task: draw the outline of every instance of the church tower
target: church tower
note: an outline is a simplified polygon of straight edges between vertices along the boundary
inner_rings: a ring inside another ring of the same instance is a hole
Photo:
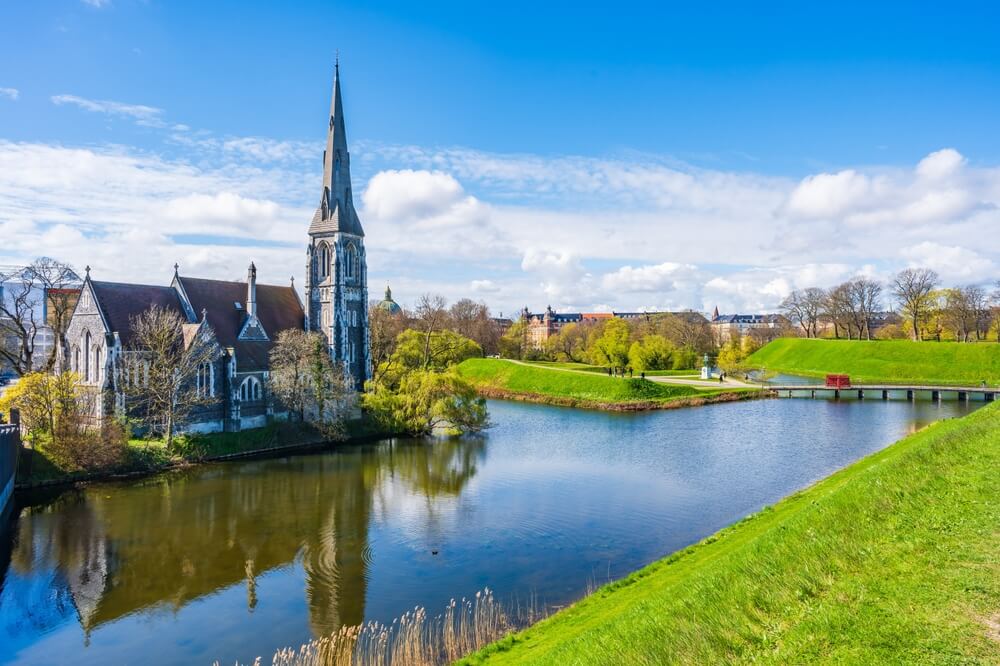
[[[323,178],[321,199],[310,224],[305,287],[308,330],[322,332],[327,338],[332,359],[348,371],[360,390],[370,375],[367,275],[363,230],[353,203],[350,170],[350,156],[348,152],[338,62],[336,66],[326,145],[323,157]]]

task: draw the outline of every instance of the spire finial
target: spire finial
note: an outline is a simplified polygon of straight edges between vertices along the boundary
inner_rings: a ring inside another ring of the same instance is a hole
[[[207,317],[207,310],[206,308],[202,308],[201,313],[202,317],[202,321],[205,321]]]
[[[85,268],[86,277],[90,278],[89,277],[91,269],[91,268],[88,263],[88,265]]]
[[[174,265],[175,273],[175,278],[178,274],[179,270],[179,265],[176,261]]]
[[[335,50],[335,73],[339,75],[339,48]]]

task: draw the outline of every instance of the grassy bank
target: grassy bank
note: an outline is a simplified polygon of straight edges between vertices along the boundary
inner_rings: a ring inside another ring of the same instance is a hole
[[[18,467],[17,484],[22,487],[91,480],[110,477],[147,474],[182,465],[284,449],[323,444],[327,439],[308,424],[277,422],[263,427],[236,432],[180,435],[175,438],[173,449],[168,451],[163,440],[130,439],[120,464],[109,467],[86,470],[68,469],[47,454],[44,448],[22,450]],[[347,442],[376,438],[383,435],[372,421],[362,418],[345,422],[345,434]]]
[[[490,397],[526,400],[560,405],[609,409],[650,409],[744,398],[744,394],[732,391],[704,390],[691,386],[662,384],[636,378],[631,379],[611,377],[598,373],[567,372],[563,370],[496,359],[468,359],[458,366],[458,373],[475,384],[482,394]]]
[[[524,361],[527,363],[541,367],[564,369],[607,375],[608,370],[607,366],[597,366],[584,363],[572,362],[544,361]],[[648,376],[670,376],[693,377],[699,376],[699,370],[691,369],[684,370],[653,370],[644,372]],[[639,373],[634,373],[638,376]]]
[[[525,631],[494,644],[467,659],[467,663],[808,663],[817,662],[884,663],[1000,663],[1000,475],[1000,405],[992,405],[962,419],[940,422],[873,455],[699,543],[601,589],[584,600]]]
[[[892,341],[859,341],[782,338],[772,342],[750,356],[749,363],[783,373],[817,377],[830,373],[848,374],[855,382],[977,385],[984,380],[993,385],[1000,383],[1000,343],[976,343]]]

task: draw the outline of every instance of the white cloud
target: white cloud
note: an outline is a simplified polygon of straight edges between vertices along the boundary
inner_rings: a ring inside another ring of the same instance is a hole
[[[917,175],[924,179],[939,180],[954,176],[964,165],[966,160],[959,152],[951,148],[947,148],[929,154],[918,163],[916,170]]]
[[[13,101],[18,100],[20,94],[18,89],[14,88],[6,87],[0,87],[0,98],[4,97]]]
[[[83,4],[84,4],[97,9],[100,9],[111,6],[111,0],[81,0]]]
[[[1000,249],[1000,169],[970,166],[955,150],[940,150],[908,168],[853,168],[796,179],[698,169],[647,154],[600,158],[492,154],[463,149],[432,150],[405,146],[371,146],[361,143],[351,154],[373,285],[389,275],[401,303],[411,301],[423,291],[440,291],[452,299],[474,294],[508,313],[523,305],[563,309],[721,309],[731,311],[773,309],[792,288],[831,285],[860,272],[883,276],[910,264],[926,265],[957,281],[986,279],[996,272]],[[163,125],[165,145],[185,159],[119,146],[83,148],[0,141],[0,262],[30,259],[39,249],[81,265],[90,263],[103,278],[154,281],[178,260],[186,273],[238,279],[252,255],[266,280],[285,282],[292,273],[301,277],[305,231],[319,197],[319,142],[282,141],[260,137],[224,137],[167,124],[160,109],[76,98],[63,104]]]
[[[909,266],[930,268],[938,272],[946,281],[979,281],[996,279],[999,270],[995,260],[985,257],[973,250],[958,245],[945,245],[929,241],[926,241],[903,249],[901,253],[909,262]]]
[[[109,100],[93,100],[69,94],[53,95],[50,100],[57,105],[73,105],[86,111],[130,118],[140,125],[157,128],[167,127],[162,118],[163,110],[158,108],[145,105],[123,103]]]

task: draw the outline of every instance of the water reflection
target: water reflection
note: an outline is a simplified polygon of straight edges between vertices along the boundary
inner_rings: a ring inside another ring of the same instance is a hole
[[[32,498],[0,540],[0,661],[26,664],[75,663],[252,663],[254,658],[366,620],[388,621],[419,604],[435,612],[454,598],[490,586],[502,601],[533,596],[544,604],[563,604],[581,596],[589,583],[617,577],[699,539],[931,421],[961,414],[972,407],[958,402],[768,400],[653,413],[620,414],[498,402],[489,406],[495,425],[483,439],[400,441],[286,458],[204,466],[133,482],[108,484]]]
[[[104,484],[69,492],[23,511],[12,527],[13,539],[2,539],[3,548],[13,543],[9,569],[0,579],[0,594],[6,631],[15,638],[21,634],[43,634],[74,613],[86,636],[99,626],[149,608],[168,608],[176,612],[193,600],[244,581],[248,611],[257,606],[257,579],[265,572],[301,560],[312,635],[319,636],[364,621],[369,559],[368,532],[377,490],[402,482],[409,493],[429,498],[458,494],[475,473],[484,449],[482,440],[443,440],[432,443],[402,440],[353,449],[337,455],[315,455],[195,468],[129,484]]]

